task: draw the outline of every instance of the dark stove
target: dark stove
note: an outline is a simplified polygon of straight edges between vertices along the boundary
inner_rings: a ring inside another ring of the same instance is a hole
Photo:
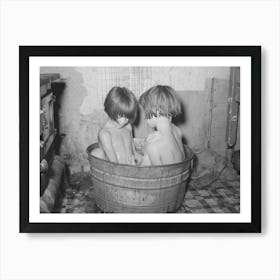
[[[50,168],[55,154],[59,153],[60,134],[59,131],[59,117],[58,113],[60,105],[60,98],[63,91],[65,87],[65,82],[60,77],[59,73],[50,73],[46,74],[41,74],[40,77],[40,195],[42,195],[48,184],[50,176]]]

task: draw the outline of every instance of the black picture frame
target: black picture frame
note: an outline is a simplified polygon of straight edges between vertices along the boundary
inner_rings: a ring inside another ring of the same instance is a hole
[[[199,233],[257,233],[261,232],[261,46],[19,46],[19,87],[20,143],[20,217],[19,231],[22,233],[72,233],[76,232],[83,233]],[[29,98],[29,59],[34,56],[101,56],[105,57],[116,56],[226,56],[245,56],[251,58],[251,183],[251,223],[33,223],[29,221]]]

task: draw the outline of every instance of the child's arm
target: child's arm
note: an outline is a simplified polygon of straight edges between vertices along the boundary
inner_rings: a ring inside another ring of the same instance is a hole
[[[108,158],[109,161],[118,163],[117,157],[113,148],[111,140],[111,136],[109,132],[103,129],[99,132],[99,133],[98,137],[103,149],[105,154]]]
[[[177,142],[180,148],[181,152],[183,156],[184,159],[185,157],[185,152],[183,144],[183,137],[182,130],[178,127],[174,125],[175,128],[177,133],[176,138],[178,142]]]

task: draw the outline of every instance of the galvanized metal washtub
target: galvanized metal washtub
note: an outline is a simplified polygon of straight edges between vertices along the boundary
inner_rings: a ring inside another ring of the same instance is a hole
[[[187,185],[187,181],[192,167],[193,155],[192,151],[185,145],[186,160],[182,162],[174,164],[157,166],[144,166],[144,167],[114,163],[96,157],[90,154],[93,150],[99,147],[98,143],[90,145],[87,149],[88,157],[91,168],[91,172],[93,184],[95,201],[98,207],[104,212],[125,213],[158,213],[175,212],[181,205],[184,199]]]

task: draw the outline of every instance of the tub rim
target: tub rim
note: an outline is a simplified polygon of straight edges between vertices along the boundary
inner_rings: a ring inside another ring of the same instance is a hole
[[[192,150],[186,145],[183,146],[188,149],[191,155],[187,158],[184,161],[172,164],[159,165],[145,166],[141,166],[125,164],[117,163],[102,159],[94,156],[89,153],[93,150],[94,145],[96,147],[94,148],[99,147],[99,146],[98,142],[95,142],[87,147],[86,151],[88,155],[88,161],[91,157],[92,158],[95,160],[114,166],[120,166],[132,168],[149,169],[152,167],[155,168],[162,168],[173,167],[183,165],[190,162],[194,159],[194,154]]]

